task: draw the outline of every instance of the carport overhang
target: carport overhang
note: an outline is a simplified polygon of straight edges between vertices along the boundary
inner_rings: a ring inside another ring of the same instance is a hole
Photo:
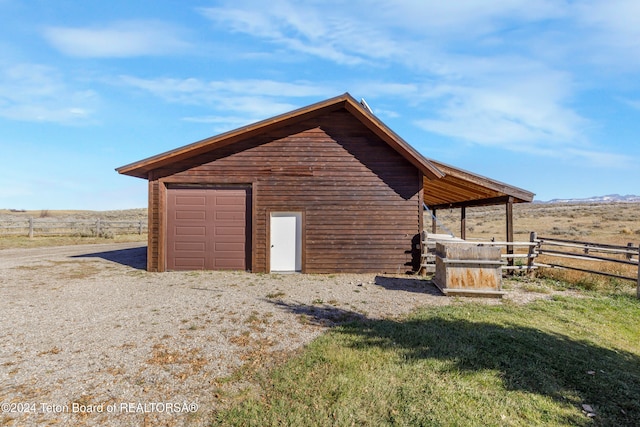
[[[423,178],[423,196],[425,206],[431,211],[432,223],[431,232],[436,233],[437,224],[436,219],[436,212],[440,209],[460,208],[460,238],[466,239],[466,208],[486,206],[505,205],[506,242],[514,242],[513,203],[521,203],[532,202],[535,194],[525,190],[442,163],[429,158],[431,163],[444,173],[444,177],[436,179]],[[513,247],[507,247],[507,253],[513,253]]]

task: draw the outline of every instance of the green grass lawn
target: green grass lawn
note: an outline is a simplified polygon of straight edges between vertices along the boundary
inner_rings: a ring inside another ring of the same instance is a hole
[[[257,389],[217,413],[213,425],[327,425],[473,426],[592,425],[625,426],[640,425],[640,301],[630,296],[605,296],[585,293],[583,298],[559,298],[522,305],[503,303],[496,306],[466,302],[444,307],[427,307],[402,320],[374,320],[353,322],[335,328],[315,341],[300,354],[283,365],[256,377]],[[324,313],[318,316],[336,316],[349,313]],[[589,415],[582,405],[588,405],[594,412]]]

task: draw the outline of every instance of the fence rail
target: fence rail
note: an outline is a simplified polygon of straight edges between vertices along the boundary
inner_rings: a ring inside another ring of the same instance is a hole
[[[502,241],[479,241],[476,243],[488,246],[499,246],[505,248],[506,252],[501,255],[502,259],[506,259],[509,264],[501,266],[503,271],[516,270],[526,270],[531,271],[539,267],[533,263],[538,254],[536,249],[539,245],[539,242],[535,240],[535,234],[532,233],[532,239],[529,241],[516,241],[512,242]],[[515,253],[513,248],[526,248],[528,252]],[[526,265],[523,264],[519,265],[515,264],[516,259],[521,260],[526,259]]]
[[[640,299],[640,247],[629,242],[626,246],[544,237],[539,237],[533,231],[528,242],[487,241],[483,240],[468,239],[467,242],[484,245],[504,247],[507,251],[500,256],[509,261],[508,265],[503,265],[502,270],[525,270],[529,272],[539,268],[553,268],[566,269],[636,282],[637,286],[637,295]],[[556,258],[578,260],[593,262],[605,262],[621,264],[636,267],[637,274],[635,277],[584,267],[573,266],[565,263],[559,264],[552,260]],[[428,267],[424,271],[433,271],[435,257],[432,253],[436,241],[462,241],[451,237],[440,238],[441,235],[425,235],[423,243],[425,250],[423,267]],[[552,261],[540,262],[536,259],[542,255]],[[526,264],[516,264],[515,260],[526,260]],[[514,248],[526,248],[526,252],[522,249],[518,252],[514,252]]]
[[[5,236],[26,236],[30,237],[41,236],[95,236],[99,237],[120,234],[142,234],[147,232],[147,221],[140,220],[116,221],[99,219],[93,220],[60,220],[44,218],[44,219],[29,218],[18,220],[0,221],[0,237]]]
[[[501,254],[501,258],[508,261],[507,264],[502,266],[502,270],[527,270],[532,271],[538,267],[534,264],[534,260],[537,256],[536,246],[539,247],[539,242],[535,240],[535,233],[531,234],[533,240],[516,242],[478,240],[474,239],[470,239],[464,240],[447,235],[441,234],[434,234],[424,233],[423,238],[423,244],[424,252],[422,256],[423,260],[421,266],[425,272],[431,272],[435,271],[435,246],[437,242],[468,242],[488,246],[499,246],[505,248],[506,253]],[[513,248],[527,248],[527,253],[514,253]],[[517,259],[521,260],[526,259],[526,265],[516,265],[514,261]]]
[[[542,267],[568,269],[625,280],[633,281],[637,281],[638,287],[638,297],[640,297],[640,247],[630,243],[625,246],[617,245],[595,243],[544,237],[538,237],[539,245],[537,250],[538,254],[553,257],[574,259],[594,262],[608,262],[636,266],[638,270],[637,276],[633,277],[601,271],[550,262],[536,264]],[[564,248],[564,250],[560,249],[548,249],[544,246],[551,246],[555,248]],[[609,256],[594,255],[592,253],[604,253]],[[619,259],[614,257],[619,255]]]

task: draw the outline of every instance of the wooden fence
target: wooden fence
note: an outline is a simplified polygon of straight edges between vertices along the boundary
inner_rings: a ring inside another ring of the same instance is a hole
[[[93,236],[100,237],[104,237],[112,235],[133,234],[141,234],[147,232],[147,221],[139,220],[115,221],[99,219],[93,220],[71,220],[67,219],[61,220],[47,218],[39,219],[30,218],[18,220],[0,221],[0,237],[5,236],[26,236],[30,237],[41,236],[77,236],[88,237]]]
[[[468,239],[466,241],[472,243],[490,246],[500,246],[505,248],[502,258],[508,262],[501,268],[506,271],[521,270],[531,272],[539,268],[555,268],[572,270],[635,282],[637,286],[637,295],[640,299],[640,246],[629,243],[625,246],[544,237],[540,237],[532,231],[529,241],[512,242],[502,241],[492,241]],[[579,267],[564,263],[560,264],[555,259],[568,259],[594,262],[604,262],[615,263],[635,267],[636,274],[632,276],[583,267]],[[462,241],[445,235],[425,235],[423,242],[425,250],[423,257],[423,268],[428,272],[433,270],[435,266],[432,260],[435,256],[432,252],[436,241]],[[544,263],[536,260],[541,255],[550,260]]]
[[[637,286],[637,295],[640,299],[640,247],[628,242],[627,246],[596,243],[536,236],[535,238],[539,243],[536,249],[537,255],[543,255],[547,258],[569,259],[596,262],[604,262],[634,266],[637,273],[635,276],[630,276],[593,269],[574,266],[565,263],[559,264],[553,261],[543,263],[539,262],[535,263],[536,266],[542,267],[567,269],[624,280],[636,282]]]

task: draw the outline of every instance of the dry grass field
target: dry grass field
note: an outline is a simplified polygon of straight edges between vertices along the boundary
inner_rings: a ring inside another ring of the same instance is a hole
[[[64,229],[68,225],[72,225],[77,222],[94,221],[98,220],[105,221],[128,221],[132,222],[141,221],[146,225],[147,219],[147,212],[145,208],[135,209],[106,211],[60,210],[13,211],[5,209],[0,209],[0,249],[71,245],[80,244],[129,242],[146,241],[147,237],[146,233],[140,234],[134,233],[107,233],[100,236],[94,236],[87,230],[78,229],[74,230]],[[56,224],[62,222],[68,223],[61,226],[60,231],[63,235],[42,236],[37,234],[32,238],[28,238],[26,229],[10,229],[6,227],[18,226],[24,227],[30,217],[42,224]]]
[[[612,203],[590,204],[586,203],[566,204],[539,204],[514,204],[514,228],[515,240],[528,240],[530,231],[534,231],[540,236],[625,245],[629,242],[636,244],[640,241],[640,203]],[[505,206],[495,206],[494,207],[470,208],[466,210],[467,238],[477,238],[488,240],[494,237],[498,240],[505,240]],[[460,233],[460,209],[437,211],[438,220],[456,235]],[[425,217],[425,224],[431,225],[431,220],[427,213]],[[445,232],[441,227],[437,232]]]
[[[94,220],[98,218],[105,220],[111,220],[118,221],[147,219],[147,208],[139,208],[137,209],[101,211],[81,210],[30,210],[20,211],[5,209],[0,209],[0,221],[11,220],[34,218],[47,218],[52,220],[59,219]]]

